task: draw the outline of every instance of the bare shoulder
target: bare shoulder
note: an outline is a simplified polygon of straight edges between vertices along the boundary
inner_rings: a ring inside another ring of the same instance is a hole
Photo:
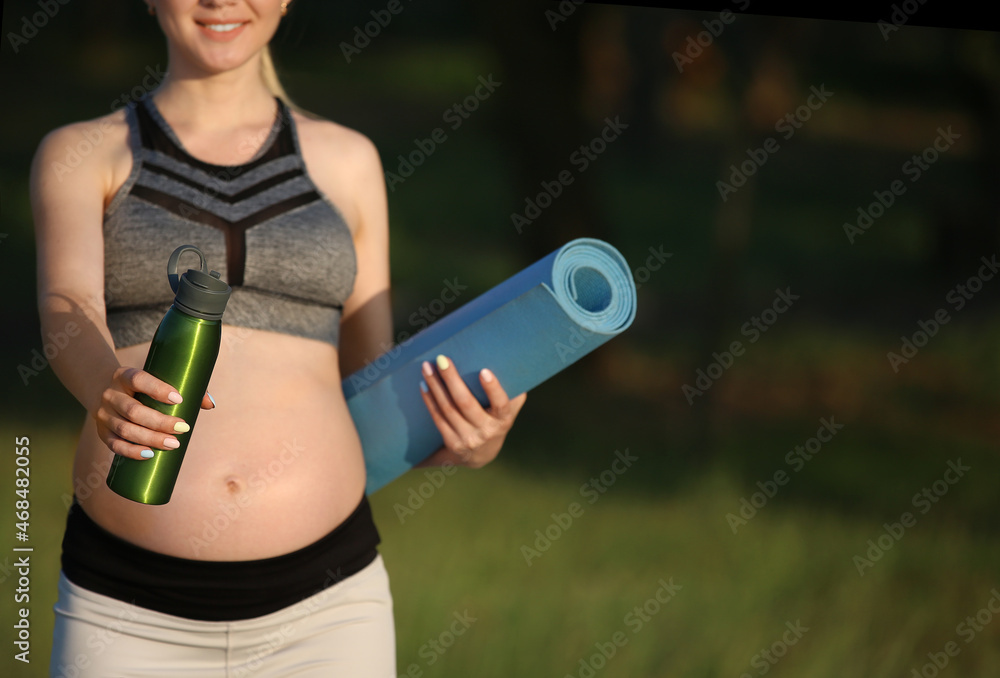
[[[103,298],[103,245],[102,218],[109,194],[128,174],[131,164],[127,124],[122,110],[93,119],[64,125],[49,132],[40,142],[32,162],[30,188],[33,221],[38,255],[39,304],[55,294],[88,301]]]
[[[318,160],[325,157],[330,161],[339,160],[352,163],[371,162],[378,159],[378,154],[373,142],[362,133],[346,126],[326,119],[307,117],[297,113],[293,113],[303,152],[315,152]]]
[[[362,217],[363,205],[359,204],[358,197],[370,185],[384,182],[380,157],[375,144],[364,134],[347,126],[325,119],[316,119],[293,113],[303,157],[312,180],[338,207],[344,215],[352,231],[356,232]]]
[[[92,119],[67,124],[54,129],[46,134],[38,145],[32,164],[31,182],[33,192],[54,186],[64,189],[77,185],[84,185],[91,188],[99,186],[107,198],[123,182],[131,167],[131,150],[129,146],[129,131],[123,108]]]

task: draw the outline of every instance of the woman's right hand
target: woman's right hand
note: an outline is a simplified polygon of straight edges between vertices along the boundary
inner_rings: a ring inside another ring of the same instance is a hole
[[[120,367],[114,371],[110,385],[103,391],[98,408],[93,414],[100,439],[116,454],[138,460],[143,460],[152,456],[151,449],[176,449],[180,443],[173,434],[189,432],[190,428],[182,418],[169,416],[143,404],[135,396],[140,392],[160,402],[167,404],[179,404],[183,398],[173,387],[141,369],[132,367]],[[216,407],[207,392],[200,406],[206,410]]]

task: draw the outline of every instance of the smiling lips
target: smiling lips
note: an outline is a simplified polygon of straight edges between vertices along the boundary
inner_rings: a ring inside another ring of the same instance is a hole
[[[249,22],[244,21],[240,22],[202,21],[196,21],[202,34],[214,41],[223,42],[227,42],[235,39]]]

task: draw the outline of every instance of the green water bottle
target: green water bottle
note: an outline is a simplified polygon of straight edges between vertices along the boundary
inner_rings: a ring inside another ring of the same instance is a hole
[[[179,404],[168,404],[157,401],[144,394],[138,394],[137,399],[145,405],[168,415],[182,418],[190,427],[189,432],[175,436],[181,445],[176,449],[153,449],[154,456],[146,460],[137,460],[115,454],[106,484],[119,495],[141,503],[155,505],[168,503],[221,346],[222,316],[231,293],[231,287],[220,279],[220,273],[208,270],[204,254],[194,245],[183,245],[174,251],[167,262],[168,282],[177,296],[155,331],[143,370],[176,388],[184,400]],[[178,278],[177,267],[181,255],[188,251],[196,252],[200,260],[200,269],[190,269]]]

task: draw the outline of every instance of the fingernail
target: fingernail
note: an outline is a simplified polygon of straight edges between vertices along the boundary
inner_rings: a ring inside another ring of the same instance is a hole
[[[481,369],[481,375],[484,382],[493,382],[494,377],[491,371],[485,368]]]
[[[154,452],[149,449],[145,449],[140,452],[140,456],[147,459],[150,458],[154,457]]]
[[[448,359],[444,356],[439,354],[436,359],[437,365],[440,370],[444,370],[449,367],[449,363]]]
[[[182,402],[183,400],[182,396],[176,392],[171,392],[167,398],[171,403],[178,404]]]
[[[428,361],[423,361],[422,366],[422,371],[425,376],[433,376],[433,369],[431,365]]]
[[[185,422],[177,422],[174,426],[174,431],[178,433],[186,433],[190,431],[190,426]]]
[[[178,440],[174,438],[167,438],[164,442],[163,447],[167,449],[174,449],[179,448],[180,444]]]
[[[421,379],[420,384],[420,388],[422,392],[427,393],[428,393],[429,390],[427,385],[425,381]]]
[[[217,406],[216,402],[210,393],[206,392],[206,394],[213,406],[213,410]]]

